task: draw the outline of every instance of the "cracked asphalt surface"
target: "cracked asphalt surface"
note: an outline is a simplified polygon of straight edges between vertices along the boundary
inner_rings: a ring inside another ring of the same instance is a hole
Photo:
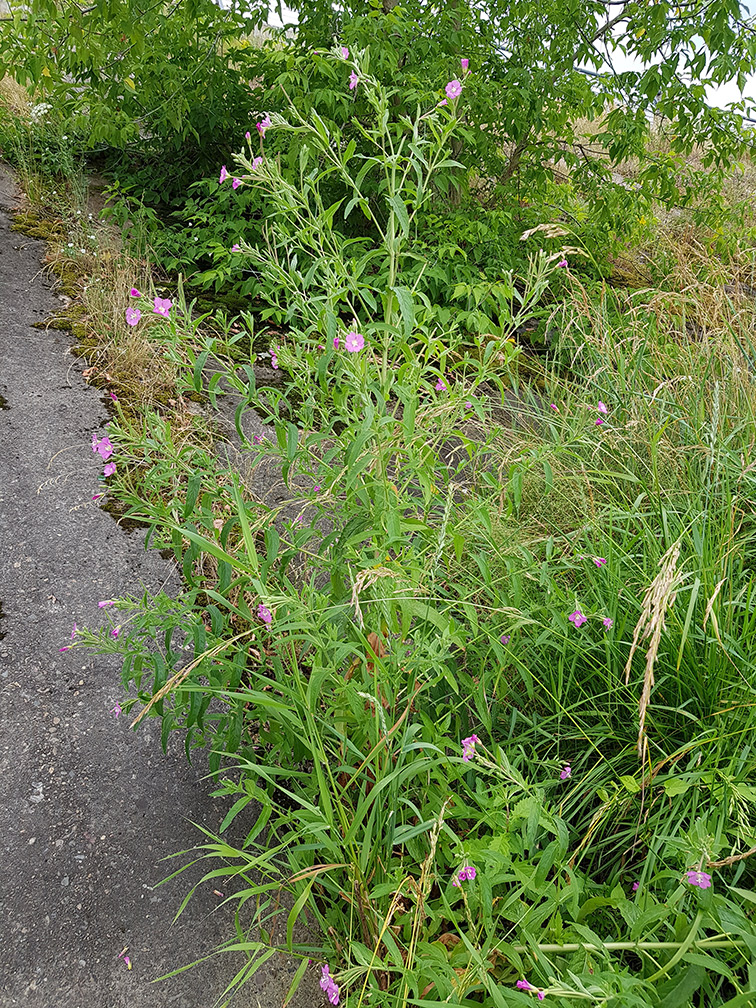
[[[172,919],[196,874],[153,888],[181,862],[160,863],[162,859],[201,840],[192,822],[216,829],[225,811],[209,797],[201,763],[189,767],[182,751],[163,755],[155,722],[135,733],[111,711],[121,694],[118,660],[77,650],[60,653],[75,623],[92,626],[108,617],[97,601],[145,587],[179,589],[171,563],[144,549],[142,533],[127,533],[91,501],[102,468],[90,445],[92,432],[102,433],[108,416],[98,391],[86,385],[65,333],[31,327],[48,316],[58,303],[40,266],[45,244],[9,230],[12,177],[0,168],[0,377],[0,828],[4,846],[0,903],[0,1008],[211,1008],[242,962],[225,956],[155,985],[155,977],[194,960],[233,935],[232,911],[205,886],[174,925]],[[295,967],[272,959],[235,1003],[263,1008],[281,1005]],[[294,1004],[320,1004],[301,991]],[[133,968],[129,971],[119,954],[127,945]]]

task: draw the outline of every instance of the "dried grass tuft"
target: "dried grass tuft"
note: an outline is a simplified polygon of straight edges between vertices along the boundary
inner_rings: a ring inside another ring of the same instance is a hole
[[[641,641],[648,640],[643,686],[639,704],[639,716],[638,753],[641,760],[645,758],[648,746],[645,723],[651,693],[654,683],[654,667],[660,644],[667,610],[675,601],[677,588],[681,582],[682,574],[677,568],[681,548],[679,539],[664,555],[660,562],[660,570],[646,591],[640,617],[634,631],[633,640],[625,669],[625,682],[628,684],[634,655]]]

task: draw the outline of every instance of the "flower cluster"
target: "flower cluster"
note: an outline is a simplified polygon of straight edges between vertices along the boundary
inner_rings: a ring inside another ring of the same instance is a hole
[[[476,877],[476,871],[475,866],[465,865],[458,871],[452,881],[452,885],[459,888],[461,883],[467,881],[473,881]]]
[[[340,995],[339,988],[330,973],[328,965],[326,964],[322,966],[322,973],[320,983],[320,987],[326,994],[330,1003],[335,1006],[339,1004],[339,997]]]
[[[172,307],[172,301],[168,298],[161,298],[156,296],[153,300],[153,313],[158,314],[167,319],[170,319],[170,311]],[[142,315],[140,308],[130,306],[126,308],[125,317],[127,325],[132,326],[136,326],[141,319]],[[129,293],[130,297],[137,298],[143,296],[137,288],[132,287]]]
[[[566,780],[570,778],[572,773],[570,763],[566,763],[560,773],[560,780]]]
[[[461,744],[463,749],[462,756],[462,760],[466,762],[470,761],[473,757],[475,753],[475,745],[480,742],[480,740],[477,735],[474,734],[462,740]]]

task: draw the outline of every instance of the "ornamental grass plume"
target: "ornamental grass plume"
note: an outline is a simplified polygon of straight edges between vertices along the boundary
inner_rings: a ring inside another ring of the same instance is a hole
[[[643,760],[648,748],[645,724],[647,711],[654,682],[654,665],[657,656],[664,627],[667,608],[675,602],[676,590],[683,576],[676,568],[681,548],[679,539],[666,552],[659,563],[660,571],[646,590],[640,617],[635,628],[631,647],[625,669],[625,682],[628,683],[632,666],[632,660],[641,640],[648,640],[643,686],[639,704],[639,730],[637,746],[639,758]]]

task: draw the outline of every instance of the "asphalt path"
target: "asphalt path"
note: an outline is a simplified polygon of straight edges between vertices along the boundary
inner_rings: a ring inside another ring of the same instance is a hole
[[[113,710],[121,695],[118,660],[66,647],[74,624],[94,626],[108,617],[97,602],[142,588],[180,590],[172,564],[144,550],[142,533],[127,533],[91,500],[103,465],[91,450],[91,433],[104,434],[108,416],[100,394],[80,376],[84,365],[70,353],[68,334],[32,327],[60,306],[41,265],[45,244],[9,230],[14,184],[7,171],[0,171],[0,448],[0,835],[3,847],[0,892],[0,1008],[211,1008],[242,962],[225,956],[156,985],[153,979],[199,957],[233,935],[232,912],[208,885],[195,897],[177,923],[171,923],[191,879],[182,879],[154,888],[178,863],[160,861],[202,839],[193,823],[216,829],[225,811],[210,798],[202,766],[189,766],[182,751],[163,755],[155,722],[134,733]],[[271,959],[237,1003],[262,1008],[280,1006],[294,970],[286,962]],[[320,1004],[302,991],[295,1004]]]

